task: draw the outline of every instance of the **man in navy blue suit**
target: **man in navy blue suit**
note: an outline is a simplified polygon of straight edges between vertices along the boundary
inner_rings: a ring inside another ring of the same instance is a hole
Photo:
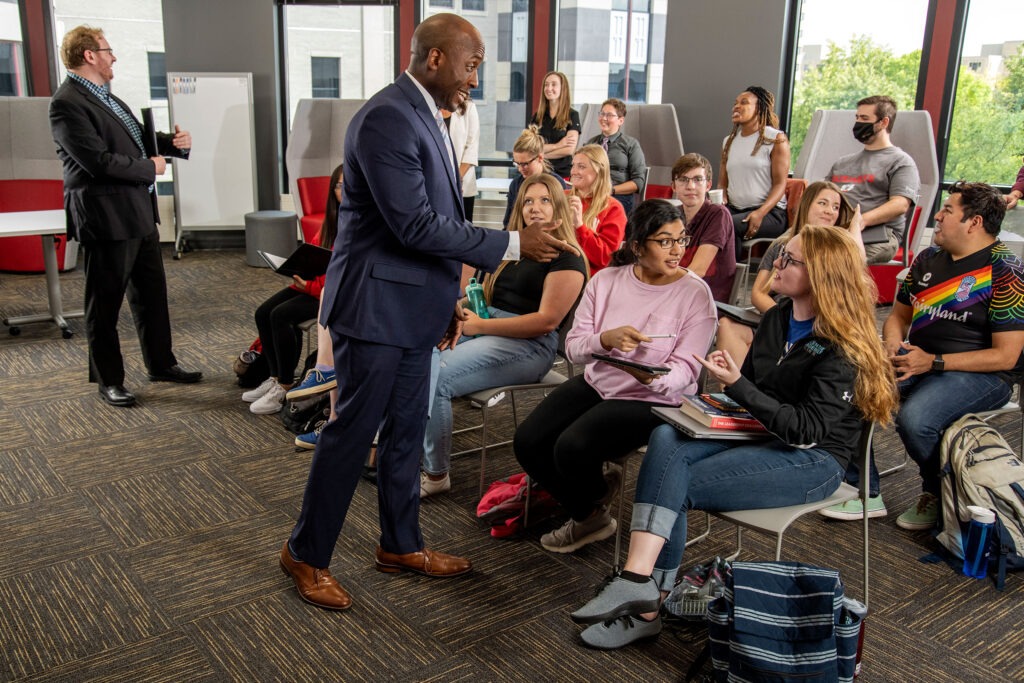
[[[483,39],[473,25],[455,14],[438,14],[422,22],[413,34],[410,67],[392,84],[373,96],[353,118],[346,133],[344,189],[337,237],[324,288],[321,323],[331,330],[339,386],[336,418],[323,429],[314,454],[299,520],[279,556],[282,569],[292,578],[302,599],[324,609],[347,610],[352,600],[327,569],[373,437],[380,426],[378,454],[378,500],[381,531],[375,565],[382,572],[412,571],[435,578],[469,573],[472,564],[466,559],[426,549],[419,527],[419,464],[429,401],[429,364],[433,345],[453,345],[461,332],[462,314],[457,302],[461,263],[493,271],[503,259],[529,258],[547,262],[569,246],[536,227],[514,233],[476,228],[465,220],[454,152],[438,108],[455,111],[477,85],[477,72],[484,57]]]

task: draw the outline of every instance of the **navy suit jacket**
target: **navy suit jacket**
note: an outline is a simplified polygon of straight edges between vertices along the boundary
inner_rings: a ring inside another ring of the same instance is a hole
[[[321,323],[344,335],[361,340],[406,348],[427,348],[439,342],[450,321],[458,292],[462,262],[487,270],[496,269],[510,241],[506,232],[479,228],[465,220],[460,184],[442,137],[424,97],[408,75],[403,75],[372,97],[353,118],[346,132],[343,199],[340,207],[338,232],[323,291]]]
[[[159,219],[155,194],[148,189],[156,180],[154,163],[143,155],[123,121],[84,87],[69,78],[58,89],[51,100],[49,111],[51,130],[64,171],[64,193],[68,235],[82,242],[135,239],[154,233]],[[174,148],[171,134],[159,133],[157,137],[159,152],[165,156],[188,157],[188,153]],[[134,118],[128,105],[114,97],[123,109]],[[143,125],[136,120],[141,131]]]

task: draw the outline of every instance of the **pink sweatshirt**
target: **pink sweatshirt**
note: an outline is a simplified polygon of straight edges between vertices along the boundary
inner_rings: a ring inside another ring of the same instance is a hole
[[[595,274],[587,285],[577,308],[573,326],[566,339],[566,353],[573,362],[586,363],[585,376],[588,383],[605,399],[628,399],[675,405],[680,404],[682,395],[695,393],[701,367],[692,355],[705,356],[716,329],[717,312],[708,284],[692,273],[669,285],[656,286],[643,283],[634,274],[633,266],[608,267]],[[600,342],[601,332],[629,324],[645,334],[675,334],[675,338],[659,338],[643,344],[627,355],[619,350],[605,351]],[[673,371],[656,379],[649,385],[644,385],[622,370],[591,358],[592,353],[620,356],[646,364],[669,366]]]

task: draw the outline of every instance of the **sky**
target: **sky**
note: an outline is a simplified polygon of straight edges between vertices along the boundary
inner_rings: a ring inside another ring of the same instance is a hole
[[[804,0],[800,41],[802,45],[824,45],[830,40],[841,45],[848,44],[850,36],[862,34],[871,36],[876,43],[887,45],[897,54],[904,54],[921,47],[928,4],[927,0],[860,0],[856,2],[842,3],[835,0]],[[965,36],[964,55],[980,54],[981,45],[1016,40],[1024,40],[1024,0],[971,0]]]

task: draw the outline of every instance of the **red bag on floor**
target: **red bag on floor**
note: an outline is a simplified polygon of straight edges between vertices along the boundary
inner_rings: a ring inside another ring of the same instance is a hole
[[[527,489],[531,485],[525,473],[520,473],[492,483],[479,502],[477,510],[478,518],[490,525],[492,538],[506,538],[516,534],[523,529],[526,509]],[[530,494],[529,507],[529,517],[534,521],[550,516],[558,505],[552,495],[534,484]]]

